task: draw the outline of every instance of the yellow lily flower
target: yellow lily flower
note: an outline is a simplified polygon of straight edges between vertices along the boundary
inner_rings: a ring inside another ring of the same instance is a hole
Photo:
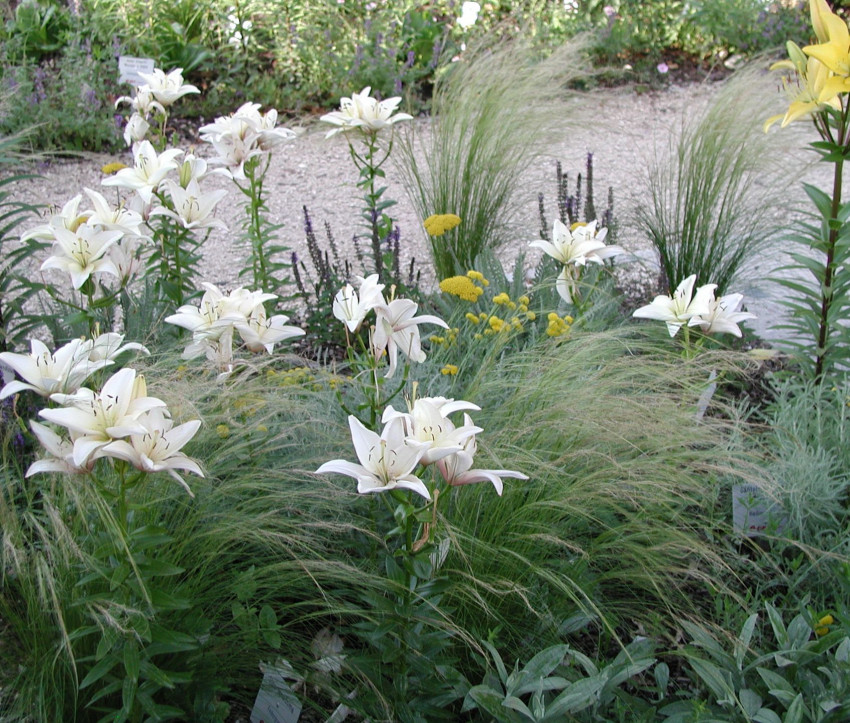
[[[815,31],[819,38],[825,31],[828,41],[813,45],[805,46],[802,51],[809,56],[817,59],[838,75],[846,79],[850,74],[850,32],[845,21],[827,9],[816,10],[817,5],[812,3],[812,18]],[[844,91],[850,91],[850,83],[844,87]]]
[[[764,123],[765,133],[776,122],[781,120],[781,127],[785,127],[792,122],[820,111],[827,107],[831,107],[840,110],[841,105],[837,96],[843,89],[845,79],[837,78],[828,67],[814,57],[808,57],[804,73],[797,67],[792,54],[792,60],[778,62],[772,68],[794,68],[797,72],[797,91],[786,113],[773,116]],[[794,88],[786,78],[786,91],[794,94]],[[836,86],[841,85],[841,90]]]
[[[819,42],[823,43],[828,41],[828,33],[826,24],[824,20],[825,17],[833,14],[826,0],[810,0],[810,12],[813,29]]]

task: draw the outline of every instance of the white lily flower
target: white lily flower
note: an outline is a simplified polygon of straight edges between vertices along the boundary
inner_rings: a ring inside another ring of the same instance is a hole
[[[240,335],[248,350],[254,353],[260,353],[265,350],[270,355],[273,351],[274,345],[286,339],[305,335],[304,330],[286,323],[290,318],[284,315],[277,315],[267,318],[264,306],[258,305],[246,321],[234,321],[234,326]]]
[[[134,112],[128,120],[124,128],[123,137],[127,146],[129,147],[138,142],[144,140],[147,134],[150,129],[150,125],[147,121],[141,114]]]
[[[465,424],[457,428],[448,416],[451,412],[463,409],[480,410],[477,406],[469,402],[448,400],[441,397],[416,399],[408,413],[397,412],[391,405],[386,408],[382,417],[382,423],[397,419],[402,419],[408,443],[418,443],[426,448],[419,462],[427,466],[447,456],[463,450],[465,440],[484,430],[472,424],[470,417],[465,414]]]
[[[101,455],[125,460],[137,469],[149,473],[165,471],[179,483],[191,497],[195,497],[188,485],[176,470],[184,470],[205,477],[198,463],[180,451],[196,434],[201,425],[200,420],[193,420],[174,427],[173,422],[161,408],[154,408],[138,419],[145,431],[139,433],[129,434],[128,441],[122,440],[112,441],[102,448]]]
[[[335,317],[346,325],[350,332],[355,332],[370,311],[377,305],[386,303],[382,294],[385,285],[378,283],[378,273],[365,278],[359,276],[355,277],[359,280],[359,293],[355,291],[352,285],[347,283],[335,296],[332,307],[332,312]]]
[[[122,353],[129,350],[139,351],[145,355],[150,355],[149,351],[146,347],[139,343],[131,342],[124,344],[124,335],[113,332],[107,332],[96,337],[92,341],[91,349],[88,356],[89,360],[95,362],[105,360],[112,362]]]
[[[338,126],[327,133],[326,139],[338,133],[359,129],[368,134],[375,134],[401,121],[412,120],[412,116],[405,113],[394,113],[401,100],[399,96],[380,101],[370,96],[371,88],[367,86],[359,94],[355,93],[351,98],[345,97],[341,99],[340,110],[323,115],[319,120]]]
[[[437,467],[446,482],[451,486],[457,486],[486,481],[492,482],[499,496],[503,494],[503,478],[511,478],[523,480],[527,480],[528,476],[518,471],[500,470],[471,469],[477,449],[477,445],[474,434],[465,439],[461,451],[441,459],[437,463]],[[465,413],[464,418],[465,426],[473,424],[471,418]]]
[[[55,241],[55,228],[63,228],[73,232],[88,219],[92,212],[88,211],[79,212],[79,206],[82,199],[82,194],[78,194],[64,204],[60,211],[51,215],[47,223],[36,227],[25,233],[20,237],[22,242],[32,239]]]
[[[674,337],[682,326],[688,324],[693,317],[708,315],[716,284],[709,284],[699,287],[694,296],[693,291],[696,275],[691,275],[682,281],[671,296],[659,295],[648,305],[642,307],[633,312],[633,317],[659,320],[665,322],[670,336]]]
[[[144,221],[141,214],[122,205],[117,208],[113,209],[103,195],[98,192],[84,187],[84,191],[94,206],[94,210],[89,212],[88,221],[89,225],[98,225],[108,230],[119,230],[125,235],[148,238],[142,228]]]
[[[49,453],[49,457],[40,459],[32,463],[27,470],[25,477],[29,477],[37,473],[54,472],[65,474],[77,474],[90,472],[93,466],[93,460],[83,466],[76,465],[73,460],[73,443],[61,437],[49,428],[35,421],[30,421],[30,427],[43,448]]]
[[[599,255],[606,247],[604,240],[607,233],[607,227],[596,231],[596,221],[583,225],[578,225],[571,231],[557,218],[553,225],[552,242],[541,239],[530,242],[531,247],[538,248],[565,265],[573,264],[584,267],[588,262],[600,264],[606,256]],[[618,247],[612,246],[613,253],[608,252],[608,257],[622,250]]]
[[[422,363],[427,357],[422,350],[418,325],[425,323],[435,324],[444,328],[449,328],[446,322],[433,315],[414,316],[418,307],[416,303],[408,299],[397,299],[387,304],[378,304],[374,307],[376,314],[376,323],[372,341],[373,352],[378,356],[386,351],[389,358],[388,378],[394,374],[397,364],[397,354],[399,349],[413,361]]]
[[[743,335],[738,324],[744,321],[758,318],[753,313],[739,311],[743,300],[743,294],[736,293],[723,296],[719,299],[711,299],[708,313],[690,318],[688,326],[699,326],[703,333],[707,334],[718,333],[730,333],[739,338]]]
[[[185,189],[189,184],[193,180],[199,183],[207,176],[208,163],[202,158],[198,157],[192,153],[187,153],[184,157],[182,163],[179,168],[179,178],[180,186]]]
[[[424,452],[424,448],[406,444],[404,426],[400,419],[394,419],[385,425],[380,436],[368,429],[351,414],[348,419],[353,443],[360,465],[343,460],[333,460],[321,465],[315,474],[323,474],[332,472],[356,478],[358,485],[358,492],[362,494],[386,491],[398,488],[409,489],[429,500],[431,499],[430,493],[424,483],[412,473]]]
[[[146,119],[153,113],[165,114],[165,109],[160,103],[156,101],[149,85],[143,85],[137,88],[135,97],[125,96],[119,97],[114,104],[117,109],[119,105],[126,103],[130,105],[133,111],[144,119]]]
[[[161,154],[157,154],[152,144],[148,141],[142,141],[133,147],[134,163],[133,168],[123,168],[114,175],[102,180],[102,185],[119,187],[137,191],[146,204],[151,202],[152,196],[169,172],[177,169],[176,158],[184,152],[178,149],[167,149]]]
[[[31,354],[20,354],[9,352],[0,352],[0,359],[17,373],[24,381],[15,380],[6,384],[0,392],[0,400],[28,388],[44,398],[56,393],[75,393],[83,383],[92,374],[113,362],[107,358],[91,359],[93,342],[89,340],[75,339],[51,353],[47,346],[38,339],[31,339]]]
[[[106,255],[109,247],[118,241],[124,233],[117,230],[101,230],[94,226],[83,224],[74,233],[62,227],[55,229],[56,242],[54,249],[57,253],[47,258],[41,265],[41,270],[58,269],[66,272],[71,276],[72,284],[75,289],[80,289],[91,275],[106,273],[118,277],[118,272],[113,263]]]
[[[478,2],[463,2],[461,9],[461,16],[457,19],[457,23],[462,29],[466,30],[473,26],[477,20],[481,7]]]
[[[226,190],[222,189],[206,192],[202,192],[197,181],[193,179],[184,188],[178,183],[169,179],[164,182],[174,206],[174,211],[162,206],[155,207],[151,212],[151,216],[164,215],[177,220],[185,229],[202,228],[217,228],[227,231],[227,225],[219,219],[213,217],[216,204],[222,200],[227,194]]]
[[[39,416],[80,435],[73,442],[73,463],[80,467],[102,455],[102,448],[114,440],[133,434],[144,434],[147,430],[138,420],[143,413],[156,407],[164,407],[165,403],[158,398],[148,397],[143,376],[137,376],[135,369],[125,368],[117,372],[104,383],[101,391],[97,393],[85,387],[72,394],[53,394],[50,399],[67,406],[60,408],[39,410]]]
[[[110,246],[106,255],[115,267],[120,285],[126,285],[145,266],[139,250],[151,240],[147,237],[141,237],[125,236],[116,243]]]
[[[143,73],[139,74],[146,83],[146,88],[162,106],[169,106],[182,96],[193,93],[200,93],[199,89],[193,85],[183,83],[182,68],[175,68],[167,74],[163,70],[155,68],[152,74]]]

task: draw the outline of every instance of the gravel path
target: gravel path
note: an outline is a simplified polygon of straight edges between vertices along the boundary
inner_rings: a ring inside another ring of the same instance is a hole
[[[610,185],[614,190],[617,215],[621,230],[620,241],[645,268],[633,264],[631,274],[647,281],[653,277],[654,255],[647,242],[635,233],[629,221],[638,205],[647,202],[646,169],[657,148],[664,148],[683,116],[699,113],[717,94],[717,83],[671,86],[665,91],[638,93],[628,88],[596,91],[586,98],[596,120],[552,140],[550,153],[538,159],[520,185],[523,205],[517,239],[530,240],[538,235],[537,194],[542,191],[550,198],[554,198],[555,162],[559,160],[572,179],[584,169],[587,152],[594,153],[595,191],[598,199],[603,199]],[[297,130],[299,136],[294,142],[277,148],[266,183],[271,222],[280,224],[279,240],[304,258],[306,251],[303,229],[303,205],[309,208],[318,231],[327,220],[346,253],[353,253],[347,240],[356,232],[361,202],[356,186],[357,176],[344,138],[326,139],[323,124],[309,123]],[[19,183],[15,196],[31,202],[60,205],[86,187],[100,190],[101,166],[115,158],[100,154],[73,161],[54,161],[41,171],[42,178]],[[230,233],[214,232],[205,247],[201,278],[223,285],[234,282],[248,255],[238,241],[242,197],[225,178],[215,178],[210,186],[230,189],[217,214],[230,225]],[[427,260],[427,238],[396,174],[389,170],[387,196],[400,202],[391,210],[401,229],[404,256]],[[769,337],[778,311],[763,278],[779,261],[766,258],[755,271],[756,283],[745,289],[749,305],[760,317],[756,330]],[[781,131],[788,146],[802,149],[811,138],[795,126]],[[506,249],[506,262],[527,244],[520,241],[515,249]],[[417,130],[427,132],[428,120],[416,120]],[[126,152],[120,160],[129,161]],[[796,202],[802,194],[798,189]]]

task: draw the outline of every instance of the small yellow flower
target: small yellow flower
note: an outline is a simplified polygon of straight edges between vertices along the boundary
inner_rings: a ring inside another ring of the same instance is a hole
[[[513,301],[508,300],[507,304],[508,308],[512,310],[514,310],[517,308],[517,304]]]
[[[431,343],[443,345],[446,343],[446,339],[444,337],[440,336],[432,335],[430,338]]]
[[[568,315],[567,314],[564,318],[564,320],[566,323],[571,325],[574,321],[574,319],[572,316]]]
[[[522,324],[519,318],[515,316],[511,318],[511,326],[515,329],[522,329]]]
[[[494,297],[493,300],[494,303],[500,305],[508,305],[512,303],[508,294],[503,292]]]
[[[519,304],[527,306],[530,302],[530,300],[528,296],[524,295],[522,295],[517,300]]]
[[[489,319],[488,323],[491,329],[496,332],[501,331],[505,324],[504,320],[500,318],[492,315]]]
[[[547,316],[548,321],[550,322],[554,322],[559,320],[560,319],[559,315],[555,312],[550,312]]]
[[[230,434],[229,427],[225,424],[220,424],[216,426],[216,432],[218,436],[222,439],[226,439]]]
[[[446,375],[453,375],[451,376],[457,375],[459,369],[456,365],[450,364],[446,364],[441,370],[441,374]]]
[[[480,320],[477,314],[470,313],[469,312],[465,314],[466,319],[471,323],[476,325],[480,323]]]
[[[128,167],[124,163],[118,162],[112,162],[102,166],[101,170],[104,174],[108,175],[112,175],[123,169]]]
[[[488,318],[488,314],[485,312],[480,312],[479,315],[479,319],[482,321],[486,321]]]
[[[829,626],[834,624],[835,620],[831,614],[827,614],[818,620],[814,632],[819,637],[826,636],[829,632]]]
[[[536,320],[536,313],[532,311],[527,311],[526,313],[526,317],[529,321],[533,321],[532,322]]]
[[[489,281],[485,278],[481,272],[474,270],[469,270],[466,275],[471,279],[479,282],[485,287],[489,286]]]
[[[267,433],[268,431],[268,427],[263,424],[259,424],[261,425],[257,425],[256,430],[259,432],[263,433]]]
[[[483,292],[482,288],[475,285],[473,281],[467,276],[454,276],[442,280],[439,285],[442,291],[456,296],[466,301],[474,303]]]
[[[435,237],[439,236],[456,227],[461,223],[461,218],[454,214],[434,214],[425,219],[424,224],[425,229],[428,234]]]
[[[518,307],[518,310],[522,313],[527,313],[528,311],[528,306],[525,304],[520,303]]]
[[[483,338],[481,333],[475,333],[473,337],[476,340],[480,340]]]

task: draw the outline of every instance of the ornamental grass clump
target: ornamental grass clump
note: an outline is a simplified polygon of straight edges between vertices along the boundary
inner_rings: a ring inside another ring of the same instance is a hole
[[[758,118],[766,97],[765,83],[753,70],[737,71],[706,110],[682,122],[681,127],[671,135],[668,149],[657,149],[657,156],[648,169],[648,186],[652,201],[638,207],[635,223],[658,251],[664,289],[673,290],[690,274],[715,282],[719,293],[724,294],[733,282],[746,275],[749,264],[767,250],[766,243],[779,233],[787,218],[787,203],[776,190],[787,183],[788,174],[780,176],[775,142],[764,136],[754,119]]]
[[[421,219],[454,213],[463,223],[437,236],[428,231],[437,278],[448,278],[474,268],[483,250],[498,250],[513,239],[521,174],[543,150],[551,132],[564,130],[565,116],[563,109],[564,87],[587,74],[582,43],[574,41],[559,48],[546,59],[538,62],[530,51],[515,43],[479,49],[451,66],[437,84],[432,103],[432,123],[428,137],[406,136],[400,146],[400,162],[405,184]]]

